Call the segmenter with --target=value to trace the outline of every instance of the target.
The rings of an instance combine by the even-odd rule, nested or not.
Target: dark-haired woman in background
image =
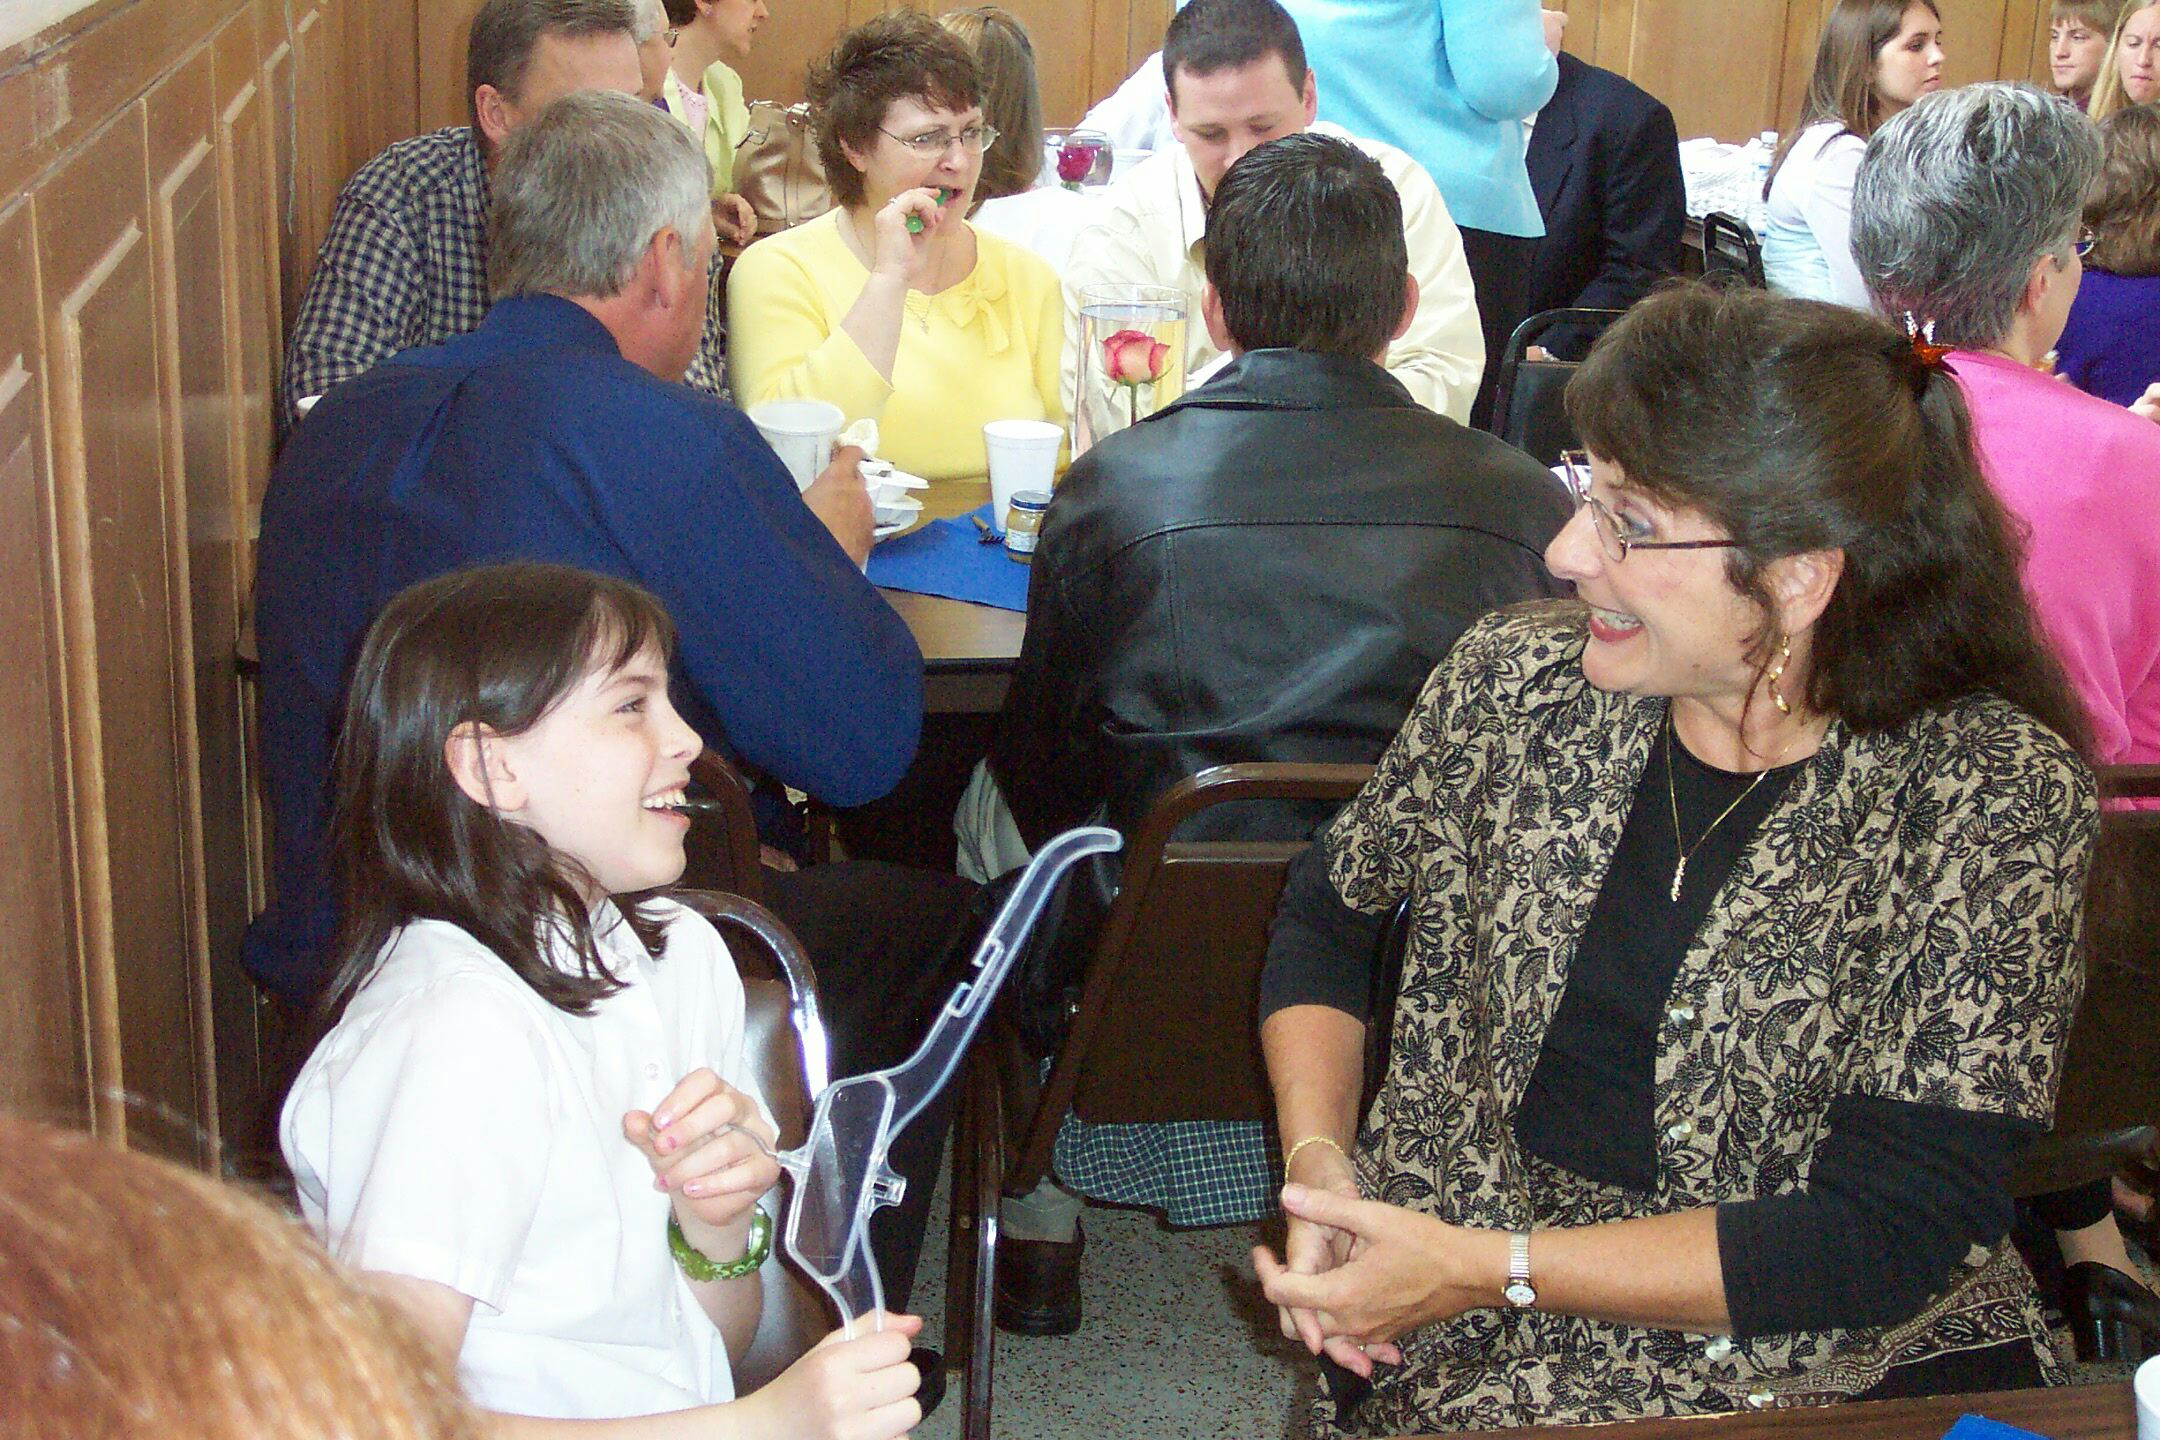
[[[880,422],[880,457],[932,481],[987,473],[983,423],[1011,419],[1064,421],[1059,382],[1064,308],[1056,276],[1039,257],[966,223],[986,154],[998,138],[983,115],[981,74],[967,45],[925,15],[901,9],[876,17],[842,37],[808,77],[821,157],[838,206],[829,214],[754,244],[737,263],[728,284],[732,383],[744,408],[778,397],[811,397],[835,404],[850,422],[868,417]]]
[[[971,219],[977,229],[999,235],[1036,253],[1062,276],[1077,232],[1098,214],[1101,207],[1079,192],[1040,181],[1046,154],[1033,46],[1025,29],[1007,10],[989,5],[948,12],[938,22],[970,47],[982,72],[985,119],[997,130],[998,140],[986,150],[978,190],[981,200]]]
[[[2105,158],[2097,185],[2086,202],[2084,218],[2094,240],[2084,259],[2085,271],[2056,347],[2058,371],[2084,392],[2128,407],[2160,378],[2160,107],[2145,105],[2118,111],[2101,124]]]
[[[2026,610],[2007,518],[1978,473],[1957,385],[1876,316],[1754,292],[1679,288],[1647,298],[1601,340],[1569,388],[1569,413],[1590,454],[1574,468],[1581,507],[1546,555],[1580,604],[1492,617],[1458,642],[1363,793],[1292,872],[1267,961],[1262,1032],[1289,1164],[1287,1264],[1255,1256],[1286,1328],[1372,1384],[1340,1386],[1322,1418],[1371,1434],[1583,1421],[2038,1383],[2059,1371],[2025,1266],[2009,1243],[2005,1167],[2051,1119],[2062,1045],[2082,982],[2073,939],[2096,813],[2080,710]],[[1408,939],[1385,1081],[1361,1128],[1356,1111],[1373,931],[1406,896]]]
[[[1934,0],[1840,0],[1826,21],[1799,118],[1778,149],[1765,192],[1768,209],[1762,241],[1763,261],[1770,288],[1778,293],[1866,308],[1869,298],[1852,259],[1849,232],[1853,182],[1868,139],[1882,123],[1940,86],[1943,61],[1941,21]]]

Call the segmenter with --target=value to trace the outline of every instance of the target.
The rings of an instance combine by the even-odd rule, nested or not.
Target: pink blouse
[[[2090,714],[2097,761],[2107,764],[2160,763],[2160,425],[2002,356],[1960,349],[1949,358],[1970,407],[1982,469],[2007,507],[2029,525],[2024,576],[2028,598]]]

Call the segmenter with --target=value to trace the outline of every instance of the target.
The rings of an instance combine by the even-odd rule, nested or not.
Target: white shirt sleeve
[[[1815,161],[1811,184],[1800,200],[1801,214],[1822,252],[1828,268],[1832,301],[1866,311],[1872,303],[1854,256],[1850,237],[1853,194],[1857,172],[1865,152],[1865,142],[1852,134],[1842,134],[1824,144]]]
[[[304,1214],[340,1261],[354,1268],[399,1274],[443,1284],[496,1311],[502,1309],[546,1184],[554,1120],[548,1044],[514,978],[459,972],[415,989],[374,1016],[361,1043],[344,1045],[310,1065],[285,1112],[283,1145],[297,1177]]]

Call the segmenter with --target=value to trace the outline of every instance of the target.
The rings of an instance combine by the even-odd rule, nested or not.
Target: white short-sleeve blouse
[[[669,915],[664,958],[655,963],[609,906],[596,916],[603,953],[626,987],[579,1017],[552,1007],[465,930],[443,921],[416,921],[398,932],[378,969],[304,1066],[282,1113],[282,1142],[307,1221],[344,1264],[438,1282],[476,1301],[458,1368],[469,1395],[485,1409],[552,1418],[612,1418],[665,1412],[734,1398],[724,1341],[678,1273],[665,1238],[669,1197],[654,1187],[649,1164],[620,1132],[625,1111],[653,1108],[688,1071],[704,1066],[754,1096],[743,1058],[743,989],[723,943],[707,921],[668,902],[657,902]]]

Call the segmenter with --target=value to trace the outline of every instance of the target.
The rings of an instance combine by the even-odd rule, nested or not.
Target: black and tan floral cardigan
[[[1367,1195],[1478,1228],[1571,1226],[1765,1196],[1804,1186],[1834,1096],[1861,1094],[2049,1122],[2067,1027],[2083,986],[2076,929],[2097,808],[2090,772],[2054,734],[2000,698],[1978,695],[1885,732],[1855,734],[1838,722],[1750,841],[1680,965],[1659,1038],[1654,1091],[1660,1180],[1648,1195],[1605,1188],[1523,1156],[1510,1129],[1666,709],[1666,701],[1600,691],[1583,680],[1580,611],[1490,616],[1466,635],[1434,676],[1371,781],[1326,837],[1332,882],[1350,906],[1371,914],[1415,892],[1388,1074],[1360,1135],[1360,1177]],[[1898,1327],[1794,1333],[1743,1341],[1488,1308],[1405,1336],[1403,1367],[1384,1371],[1354,1424],[1372,1434],[1675,1414],[1836,1400],[1871,1388],[1891,1365],[2026,1338],[2051,1379],[2059,1373],[2024,1265],[2007,1243],[1975,1253],[1924,1312]]]

